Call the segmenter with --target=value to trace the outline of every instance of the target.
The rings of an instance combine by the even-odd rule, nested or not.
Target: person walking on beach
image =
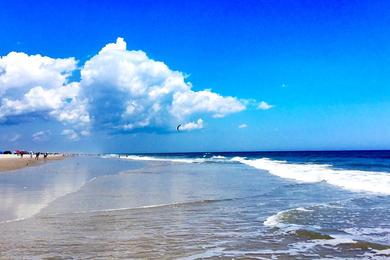
[[[37,151],[35,158],[37,161],[39,158],[40,153],[38,152]]]

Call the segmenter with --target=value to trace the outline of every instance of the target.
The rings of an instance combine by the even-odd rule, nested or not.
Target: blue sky
[[[5,73],[0,73],[0,88],[8,89],[1,95],[0,122],[0,149],[56,150],[97,152],[165,152],[188,151],[265,150],[386,149],[390,148],[390,18],[390,1],[267,1],[140,1],[55,1],[0,1],[0,53]],[[133,100],[143,101],[126,92],[107,77],[128,75],[126,69],[117,75],[114,68],[99,62],[98,54],[108,43],[116,43],[119,36],[126,42],[128,62],[134,63],[131,50],[142,50],[147,56],[144,62],[159,61],[169,67],[168,78],[173,77],[176,70],[183,74],[182,89],[191,86],[190,99],[176,107],[190,112],[172,116],[170,99],[176,94],[175,90],[160,103],[165,112],[149,115],[153,100],[142,103],[143,111],[123,118],[124,108]],[[9,76],[12,59],[3,59],[12,51],[26,54],[26,65],[37,54],[49,57],[59,63],[52,68],[34,75],[31,82],[18,82],[19,78],[29,78],[20,71],[16,79]],[[81,94],[60,94],[60,100],[79,100],[73,105],[50,103],[59,95],[57,89],[72,82],[80,83]],[[202,126],[179,133],[172,131],[177,123],[196,123],[202,118]],[[106,76],[99,75],[90,84],[80,75],[103,69]],[[38,84],[48,99],[45,106],[36,101]],[[89,115],[91,121],[87,123],[79,119],[69,119],[69,115]],[[202,96],[219,95],[217,101],[205,104]],[[67,74],[66,82],[52,76],[58,72],[58,66],[63,66],[60,75]],[[150,83],[151,71],[140,71],[145,81]],[[261,100],[274,107],[266,110],[258,109]],[[121,64],[123,55],[117,54],[114,64]],[[60,114],[63,110],[67,112],[67,121]],[[18,113],[12,110],[19,105]],[[5,100],[12,100],[8,107]],[[200,99],[197,104],[189,102]]]

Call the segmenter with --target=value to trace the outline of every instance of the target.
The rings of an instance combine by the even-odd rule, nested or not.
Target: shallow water
[[[50,257],[103,258],[182,258],[187,259],[224,257],[229,258],[300,258],[305,259],[333,257],[348,258],[390,257],[390,198],[385,193],[359,192],[335,185],[326,181],[306,182],[292,178],[284,178],[236,160],[229,160],[220,156],[210,160],[189,160],[180,162],[169,160],[151,160],[147,161],[119,159],[115,158],[77,157],[0,175],[0,258],[46,258]],[[256,160],[260,158],[244,158]]]

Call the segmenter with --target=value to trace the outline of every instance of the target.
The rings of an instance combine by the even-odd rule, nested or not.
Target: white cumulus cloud
[[[271,105],[264,101],[262,101],[258,104],[257,108],[261,110],[268,110],[274,107],[275,106]]]
[[[246,128],[249,126],[246,124],[241,124],[237,127],[241,129],[242,128]]]
[[[40,131],[36,132],[33,134],[32,135],[32,139],[35,141],[44,141],[48,139],[51,134],[51,131],[49,130],[45,130],[47,131]]]
[[[76,61],[74,58],[58,59],[54,59],[49,57],[38,55],[28,55],[24,53],[16,52],[12,52],[7,55],[0,58],[0,95],[9,94],[7,95],[20,94],[21,91],[27,91],[31,88],[39,86],[43,86],[45,88],[56,88],[65,84],[67,79],[76,68]]]
[[[209,90],[205,90],[201,91],[191,91],[179,92],[175,93],[173,97],[172,110],[173,114],[180,118],[197,113],[210,113],[214,118],[223,117],[229,114],[239,112],[245,109],[244,105],[234,97],[224,97],[220,95]]]
[[[178,124],[182,124],[182,129],[199,129],[203,127],[203,120],[198,118],[211,117],[218,118],[245,110],[247,106],[244,100],[240,100],[232,96],[223,96],[209,89],[195,91],[182,72],[170,69],[164,62],[154,60],[148,57],[146,53],[142,51],[127,50],[125,40],[119,37],[116,42],[107,44],[94,56],[86,61],[84,65],[77,67],[77,62],[75,58],[52,58],[40,55],[30,55],[18,52],[12,52],[0,58],[0,123],[5,123],[11,119],[15,122],[31,116],[44,120],[52,118],[66,125],[61,134],[72,140],[76,140],[83,136],[87,136],[95,130],[111,132],[154,131],[173,131]],[[76,69],[80,69],[80,80],[70,82],[71,75]]]
[[[51,117],[65,123],[78,124],[87,124],[89,121],[89,116],[82,103],[78,98],[79,92],[79,83],[75,82],[69,84],[68,79],[72,73],[76,68],[76,61],[74,58],[56,59],[39,55],[28,55],[24,53],[12,52],[7,55],[0,58],[0,122],[3,122],[12,117],[33,115],[44,118]]]
[[[79,135],[75,130],[71,129],[65,129],[61,132],[62,133],[60,134],[65,136],[70,140],[74,141],[79,139]]]
[[[179,129],[184,131],[188,131],[198,129],[202,129],[203,127],[203,120],[201,119],[197,119],[199,120],[187,123],[181,125]]]
[[[236,97],[224,97],[210,90],[192,91],[190,83],[186,82],[183,73],[169,69],[165,63],[151,59],[142,51],[130,51],[126,49],[126,44],[122,38],[118,38],[116,43],[111,43],[107,45],[95,56],[86,62],[81,72],[81,86],[83,98],[87,101],[88,110],[95,125],[106,129],[128,131],[147,128],[156,129],[173,129],[179,123],[190,120],[197,116],[207,114],[213,117],[221,117],[244,110],[246,107]]]
[[[18,141],[21,137],[21,135],[19,134],[15,134],[8,139],[10,142],[14,142]]]

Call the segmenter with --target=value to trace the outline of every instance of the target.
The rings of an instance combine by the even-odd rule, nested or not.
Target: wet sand
[[[11,154],[13,155],[0,155],[0,173],[2,172],[14,170],[30,166],[37,165],[49,160],[61,160],[65,158],[66,158],[63,154],[49,155],[48,156],[48,157],[44,159],[42,154],[39,158],[40,159],[36,160],[34,155],[31,159],[30,155],[25,155],[22,157],[15,155]]]

